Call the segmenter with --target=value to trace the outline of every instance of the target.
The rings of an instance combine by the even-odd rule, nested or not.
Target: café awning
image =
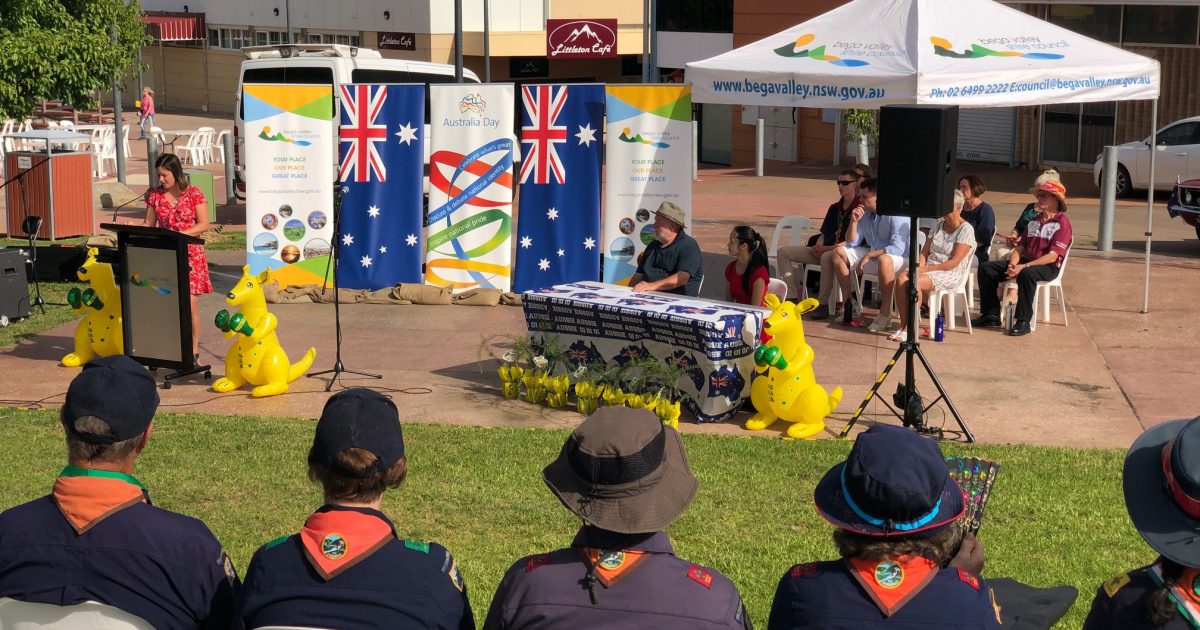
[[[159,42],[203,40],[207,38],[205,19],[204,13],[158,12],[147,12],[141,17],[147,33]]]

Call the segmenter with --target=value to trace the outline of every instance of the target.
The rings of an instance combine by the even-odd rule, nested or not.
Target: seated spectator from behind
[[[261,547],[252,558],[243,589],[240,618],[248,629],[264,626],[298,626],[340,629],[409,628],[473,629],[475,625],[463,578],[452,555],[438,543],[399,539],[393,524],[380,509],[384,490],[401,486],[407,471],[404,443],[396,406],[390,399],[372,390],[352,388],[330,397],[323,410],[308,457],[308,478],[322,486],[325,504],[310,516],[299,533],[278,538]]]
[[[685,232],[686,218],[684,210],[672,202],[666,201],[655,212],[655,240],[648,244],[639,259],[638,267],[629,284],[635,292],[659,291],[697,297],[703,277],[701,249],[695,239]]]
[[[757,306],[765,306],[764,300],[770,278],[768,268],[767,246],[761,235],[750,226],[736,226],[729,235],[728,252],[734,258],[725,269],[726,289],[726,301]]]
[[[810,239],[809,245],[781,246],[776,253],[779,276],[788,284],[790,294],[796,296],[804,295],[799,291],[800,282],[795,279],[799,273],[803,279],[804,265],[819,264],[821,268],[820,288],[818,297],[819,305],[812,313],[812,319],[819,320],[828,318],[831,312],[830,297],[836,278],[834,270],[834,257],[842,254],[854,209],[862,204],[857,191],[859,175],[853,168],[841,171],[836,181],[840,195],[839,200],[830,205],[817,235]]]
[[[93,600],[137,617],[156,628],[229,628],[232,622],[238,581],[233,565],[210,530],[198,520],[153,506],[145,486],[133,476],[135,463],[151,436],[158,399],[155,380],[145,368],[123,354],[91,360],[71,382],[59,417],[67,440],[68,464],[59,474],[51,494],[0,513],[0,597],[55,606],[72,606]]]
[[[1062,183],[1053,180],[1044,182],[1039,188],[1029,189],[1035,196],[1039,214],[1026,226],[1026,230],[1007,259],[991,261],[980,265],[978,272],[981,306],[981,316],[972,322],[972,326],[1000,326],[1000,302],[998,289],[1002,282],[1015,279],[1019,292],[1011,335],[1018,336],[1031,332],[1030,322],[1033,316],[1032,302],[1037,282],[1055,279],[1072,241],[1072,229],[1067,213],[1066,190]]]
[[[958,522],[965,512],[961,487],[950,477],[944,458],[935,441],[898,426],[878,425],[859,435],[846,461],[833,467],[815,487],[816,510],[836,528],[833,537],[842,559],[796,565],[781,578],[776,591],[768,624],[770,630],[800,629],[929,628],[1000,628],[1000,613],[991,590],[979,576],[985,560],[982,543],[963,531]]]
[[[570,434],[557,459],[545,468],[542,476],[553,494],[584,523],[568,548],[524,558],[509,567],[494,596],[483,628],[511,630],[527,628],[638,628],[708,630],[752,627],[734,583],[716,571],[676,557],[665,529],[685,511],[699,485],[689,468],[680,437],[648,410],[605,406],[585,420]]]
[[[1200,418],[1161,423],[1144,432],[1130,447],[1124,465],[1123,481],[1126,506],[1134,527],[1158,556],[1152,564],[1120,574],[1108,580],[1098,589],[1083,628],[1089,630],[1191,629],[1200,624],[1200,547],[1195,544],[1196,533],[1200,528]]]
[[[876,275],[879,280],[881,296],[880,314],[869,325],[870,330],[878,332],[885,331],[890,324],[892,300],[896,271],[904,268],[907,256],[910,227],[910,219],[906,217],[879,215],[876,210],[877,184],[875,179],[866,179],[860,185],[860,195],[863,205],[853,210],[855,221],[851,223],[847,237],[846,257],[835,257],[835,270],[843,295],[852,295],[851,270],[857,279],[865,273]]]
[[[964,196],[965,200],[962,212],[962,218],[972,225],[976,241],[975,257],[979,263],[987,262],[989,258],[989,249],[996,230],[996,222],[994,210],[990,205],[982,200],[982,195],[986,193],[986,188],[981,178],[975,175],[966,175],[959,179],[958,187]]]

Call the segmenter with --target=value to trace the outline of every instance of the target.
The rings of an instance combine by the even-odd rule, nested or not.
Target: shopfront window
[[[1111,43],[1120,42],[1122,11],[1121,5],[1091,5],[1057,4],[1050,6],[1048,21],[1054,24],[1093,39]]]
[[[1192,6],[1134,5],[1125,5],[1124,10],[1124,42],[1136,44],[1162,44],[1197,45],[1197,26],[1200,15],[1200,7]]]
[[[682,32],[733,33],[733,0],[657,0],[657,27],[659,31]]]

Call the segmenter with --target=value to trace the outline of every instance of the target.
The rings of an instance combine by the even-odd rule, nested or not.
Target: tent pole
[[[1141,313],[1145,314],[1149,312],[1149,294],[1151,251],[1153,216],[1153,207],[1155,188],[1157,141],[1157,122],[1158,96],[1152,103],[1151,117],[1150,152],[1149,169],[1150,173],[1147,197],[1147,213],[1145,237],[1146,237],[1145,250],[1144,294],[1143,305]]]

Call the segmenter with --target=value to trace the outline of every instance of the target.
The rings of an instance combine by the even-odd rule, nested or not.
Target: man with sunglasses
[[[801,296],[799,288],[803,281],[797,282],[797,271],[802,277],[804,265],[819,264],[821,268],[820,288],[818,297],[819,305],[812,313],[812,319],[820,320],[828,318],[830,311],[829,298],[836,281],[833,260],[844,247],[849,224],[853,219],[853,210],[863,204],[858,192],[859,173],[852,169],[845,169],[835,180],[841,197],[829,207],[820,228],[820,233],[812,237],[807,245],[800,245],[780,247],[777,253],[778,272],[787,284],[792,295]]]

